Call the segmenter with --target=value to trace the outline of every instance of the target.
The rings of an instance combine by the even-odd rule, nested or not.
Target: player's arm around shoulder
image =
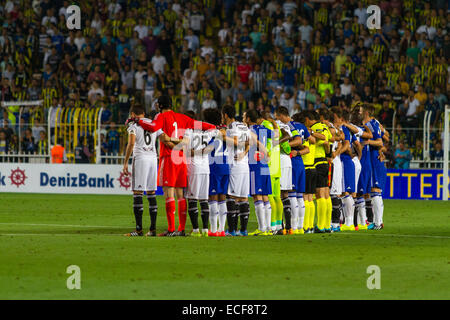
[[[368,139],[372,139],[373,137],[373,135],[369,128],[365,125],[363,125],[364,131],[362,135],[361,136],[362,138],[367,140]]]
[[[356,140],[352,143],[354,144],[358,159],[360,160],[362,156],[362,147],[361,143],[357,140]]]
[[[162,133],[159,137],[160,141],[166,146],[171,149],[174,149],[176,145],[180,142],[181,142],[181,140],[177,138],[172,138],[167,135],[168,134]]]

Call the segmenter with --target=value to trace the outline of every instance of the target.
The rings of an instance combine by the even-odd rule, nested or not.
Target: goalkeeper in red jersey
[[[186,212],[186,201],[183,194],[183,190],[187,185],[187,169],[185,156],[182,150],[174,149],[174,146],[182,140],[185,129],[191,129],[204,130],[215,129],[215,126],[207,123],[195,120],[183,114],[177,113],[171,110],[171,103],[169,97],[165,96],[161,96],[157,102],[160,112],[152,122],[142,119],[132,119],[146,131],[155,132],[161,129],[165,133],[170,137],[168,142],[160,144],[160,155],[158,179],[158,186],[163,186],[166,204],[166,213],[168,221],[168,230],[158,236],[185,236]],[[177,233],[175,230],[175,197],[177,198],[178,204],[179,224]]]

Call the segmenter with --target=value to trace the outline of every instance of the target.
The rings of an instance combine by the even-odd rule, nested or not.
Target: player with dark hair
[[[368,127],[362,124],[362,116],[358,109],[353,109],[350,116],[351,123],[343,123],[355,136],[358,142],[361,146],[357,160],[354,156],[353,160],[355,164],[356,178],[356,188],[357,198],[355,206],[355,216],[354,223],[358,230],[367,230],[366,219],[366,214],[365,201],[363,195],[369,192],[364,190],[369,190],[366,182],[364,188],[362,181],[369,181],[366,177],[370,177],[371,173],[371,168],[369,146],[366,142],[373,137],[373,136]],[[359,161],[360,173],[358,173],[358,163]]]
[[[303,124],[293,121],[289,115],[288,109],[284,107],[279,107],[275,112],[276,118],[285,125],[287,125],[292,135],[289,142],[291,150],[292,178],[292,188],[288,192],[288,199],[290,203],[291,213],[291,221],[285,223],[288,227],[287,232],[290,234],[304,234],[303,224],[305,209],[303,198],[303,194],[305,191],[305,168],[301,156],[309,152],[309,148],[303,145],[303,141],[308,140],[315,140],[309,133],[308,129]],[[282,200],[287,195],[282,193]]]
[[[316,190],[316,169],[314,168],[315,144],[316,141],[314,137],[313,139],[304,140],[302,145],[310,151],[301,155],[302,159],[305,169],[305,190],[303,198],[304,198],[305,212],[303,225],[304,233],[313,233],[315,209],[313,198]],[[305,115],[307,111],[305,111],[296,114],[292,117],[294,121],[300,123],[305,123],[306,126],[309,133],[311,133],[311,129],[307,127]]]
[[[209,236],[225,236],[225,227],[227,216],[227,212],[226,195],[228,191],[229,179],[229,166],[227,160],[227,154],[226,133],[225,127],[220,127],[222,120],[222,116],[220,110],[216,108],[211,108],[203,111],[203,115],[206,122],[210,123],[217,126],[221,129],[222,134],[214,138],[212,142],[213,149],[209,154],[209,165],[210,169],[209,184],[210,230]]]
[[[311,128],[312,134],[316,139],[314,162],[314,166],[316,170],[316,192],[317,214],[318,218],[317,223],[317,227],[314,231],[321,232],[326,232],[325,229],[327,226],[327,217],[331,217],[332,207],[328,183],[329,165],[326,156],[330,151],[329,141],[331,134],[327,126],[319,121],[320,119],[319,114],[312,110],[305,111],[305,124]],[[315,220],[313,215],[312,219],[311,223]]]
[[[266,149],[268,150],[270,157],[269,166],[271,178],[271,182],[272,194],[268,196],[269,201],[264,203],[266,214],[266,221],[270,221],[272,234],[277,235],[283,235],[282,221],[283,209],[283,205],[281,199],[281,191],[280,180],[281,176],[280,155],[280,139],[281,131],[276,121],[274,120],[269,112],[263,112],[262,114],[261,125],[268,129],[273,131],[273,137],[267,139]]]
[[[153,133],[145,131],[139,126],[131,122],[127,124],[128,140],[124,162],[123,171],[126,175],[130,174],[128,164],[131,154],[133,154],[131,173],[132,177],[131,181],[133,194],[133,209],[136,222],[136,230],[124,235],[129,236],[143,236],[142,218],[143,212],[143,193],[146,192],[149,205],[149,211],[151,223],[147,236],[156,236],[157,203],[155,193],[157,186],[157,162],[156,139],[161,136],[161,141],[168,141],[168,137],[160,130]],[[135,104],[130,109],[130,115],[132,118],[145,119],[145,110],[143,106],[139,104]]]
[[[355,164],[352,159],[352,154],[351,147],[355,138],[348,128],[344,125],[349,119],[349,114],[341,109],[335,110],[334,114],[335,124],[343,131],[344,135],[340,157],[342,162],[344,186],[342,202],[343,202],[343,206],[345,222],[340,229],[342,231],[354,231],[355,229],[353,221],[354,219],[354,198],[356,197],[355,174]]]
[[[249,146],[251,134],[247,126],[243,122],[236,121],[235,116],[236,111],[233,106],[227,105],[222,108],[222,122],[227,125],[227,130],[226,135],[231,139],[227,141],[228,157],[228,161],[230,168],[230,176],[227,195],[229,196],[227,201],[228,219],[228,227],[229,225],[228,235],[233,236],[244,236],[248,235],[247,227],[250,210],[248,200],[248,195],[250,191],[250,187],[248,157]],[[237,233],[238,223],[238,216],[240,217],[241,227]]]
[[[258,223],[258,228],[251,234],[256,236],[261,235],[271,235],[270,222],[266,220],[267,215],[266,213],[264,204],[269,201],[268,197],[272,192],[270,174],[270,170],[268,164],[268,155],[266,147],[267,143],[267,140],[273,136],[273,132],[262,125],[258,125],[259,120],[261,120],[259,113],[255,110],[249,110],[244,115],[244,122],[247,124],[251,131],[251,139],[249,153],[250,183],[250,193],[253,198],[255,207],[255,212]]]
[[[205,131],[190,129],[186,129],[181,143],[175,148],[184,148],[184,152],[187,158],[187,174],[188,182],[185,191],[185,196],[188,202],[188,212],[192,223],[193,229],[191,236],[199,236],[209,237],[208,227],[210,212],[210,207],[208,201],[209,193],[208,195],[210,178],[209,158],[208,154],[213,150],[213,146],[209,145],[212,140],[221,133],[217,130],[211,130]],[[198,222],[198,207],[197,202],[200,203],[202,224],[203,228],[200,234]]]
[[[341,115],[342,108],[336,106],[331,109],[330,114],[332,121],[329,122],[329,128],[334,140],[331,146],[331,175],[330,196],[332,203],[331,228],[333,232],[340,232],[340,224],[341,216],[343,216],[343,209],[342,198],[344,181],[343,183],[343,171],[341,157],[344,135],[339,125],[339,122],[336,118],[335,114]]]
[[[369,199],[369,195],[365,194],[366,202],[366,211],[370,205],[372,209],[373,215],[373,222],[369,225],[368,229],[379,230],[383,228],[383,213],[384,207],[381,193],[382,191],[382,179],[384,178],[382,170],[380,170],[382,164],[380,158],[380,150],[383,146],[381,125],[373,116],[374,110],[373,106],[368,105],[364,105],[362,109],[363,123],[368,127],[372,134],[372,138],[366,142],[369,146],[370,160],[372,168],[370,197],[371,201]]]
[[[166,213],[168,221],[168,230],[159,236],[168,236],[185,235],[186,211],[186,202],[183,194],[183,190],[187,185],[187,171],[185,155],[182,150],[172,150],[175,143],[180,142],[186,129],[191,129],[204,130],[215,129],[215,126],[205,122],[196,121],[188,116],[174,112],[171,108],[171,99],[166,96],[160,96],[156,104],[160,111],[153,121],[145,119],[130,119],[141,126],[145,131],[155,132],[161,129],[165,133],[170,137],[168,143],[161,143],[160,148],[160,160],[158,185],[163,187],[164,193],[166,200]],[[177,234],[175,232],[175,195],[178,200],[179,226]]]

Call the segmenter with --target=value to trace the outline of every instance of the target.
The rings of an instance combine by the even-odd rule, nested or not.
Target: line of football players
[[[177,195],[180,223],[178,230],[169,222],[169,230],[161,235],[168,236],[186,236],[181,200],[185,202],[193,228],[191,236],[218,236],[277,235],[332,232],[383,228],[383,203],[381,194],[386,176],[386,171],[383,161],[384,144],[388,142],[388,134],[376,119],[372,118],[373,108],[357,102],[349,112],[338,108],[303,111],[291,117],[287,109],[281,106],[273,114],[267,113],[261,114],[255,110],[245,112],[241,121],[236,120],[234,106],[225,106],[221,109],[206,109],[203,115],[206,122],[213,125],[190,125],[177,131],[174,138],[172,132],[165,132],[164,127],[149,126],[150,120],[132,112],[128,127],[129,136],[135,135],[128,147],[133,150],[133,167],[132,174],[134,198],[144,191],[151,195],[156,189],[155,141],[158,136],[163,147],[171,149],[172,161],[175,154],[180,166],[186,165],[186,170],[177,170],[177,181],[187,181],[173,187],[183,187],[184,194]],[[142,236],[142,199],[138,203],[139,213],[134,202],[136,230],[126,235],[133,236]],[[253,198],[254,208],[258,224],[257,229],[249,234],[247,229],[250,212],[249,195]],[[148,236],[156,235],[155,200],[150,206],[151,224]],[[170,176],[171,172],[162,173],[160,160],[159,184],[167,189],[162,175]],[[151,161],[144,156],[146,148],[151,155]],[[199,212],[203,223],[200,230],[198,221]],[[128,174],[128,165],[124,164],[124,171]],[[126,161],[131,156],[128,151]],[[166,193],[166,212],[168,198]]]

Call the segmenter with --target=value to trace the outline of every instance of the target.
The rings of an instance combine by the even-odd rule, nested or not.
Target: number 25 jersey
[[[187,146],[187,152],[186,156],[187,160],[187,170],[189,175],[194,174],[210,174],[209,161],[209,157],[207,153],[202,152],[219,133],[219,130],[212,130],[206,131],[187,129],[183,137],[189,139]],[[191,154],[191,151],[194,151],[194,155]]]

